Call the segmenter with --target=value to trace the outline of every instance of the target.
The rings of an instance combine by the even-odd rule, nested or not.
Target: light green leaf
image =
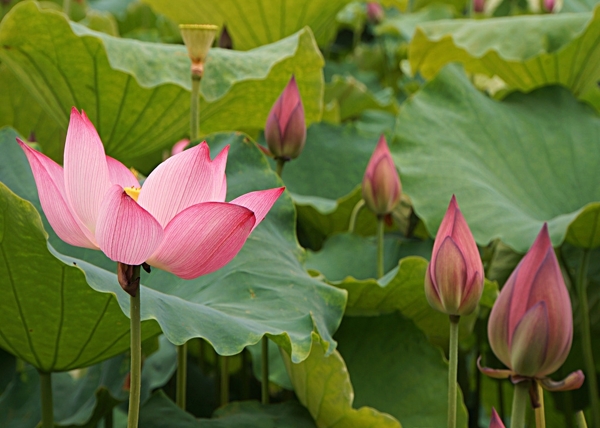
[[[180,344],[194,337],[204,337],[219,354],[232,355],[257,342],[265,334],[291,354],[295,361],[303,360],[309,353],[312,333],[316,330],[334,350],[335,344],[332,335],[341,320],[346,299],[344,292],[310,277],[299,261],[305,256],[295,237],[295,212],[290,196],[285,193],[258,228],[254,231],[237,257],[225,267],[214,273],[189,281],[183,280],[158,269],[153,269],[151,276],[142,276],[141,298],[142,320],[157,320],[170,342]],[[228,180],[228,201],[248,191],[278,187],[281,183],[258,148],[241,133],[215,135],[210,140],[213,156],[227,144],[231,144],[226,172]],[[78,258],[54,254],[67,264],[75,263],[86,272],[88,285],[104,294],[97,294],[105,299],[115,294],[123,312],[129,314],[129,297],[118,284],[114,275],[103,269],[114,269],[114,262],[107,261],[101,252],[70,247],[54,237],[51,241],[63,252]],[[30,197],[38,204],[35,187],[23,153],[14,140],[14,133],[2,143],[2,153],[8,156],[0,158],[0,180],[14,187],[15,191]],[[30,264],[19,260],[15,265],[25,272]],[[77,341],[80,336],[73,335],[72,340]],[[84,330],[78,335],[88,335]]]
[[[68,22],[63,14],[39,8],[34,2],[25,2],[12,9],[0,26],[0,58],[16,75],[44,110],[62,130],[66,130],[72,105],[85,110],[101,136],[108,154],[130,164],[140,157],[169,147],[189,131],[190,62],[183,46],[148,43],[116,38],[92,31],[83,26]],[[246,53],[217,49],[211,50],[201,88],[201,131],[205,133],[221,130],[262,128],[272,105],[294,72],[302,96],[308,124],[321,117],[323,82],[322,73],[323,59],[309,30],[302,30],[281,41]],[[48,143],[40,142],[47,151],[57,152],[46,148]]]
[[[583,12],[592,11],[596,6],[599,3],[598,0],[564,0],[562,9],[561,7],[560,13],[564,13]]]
[[[502,102],[490,99],[475,89],[458,67],[447,67],[412,99],[405,104],[398,118],[397,143],[391,146],[392,154],[400,170],[405,191],[411,196],[415,211],[433,236],[441,222],[450,198],[454,193],[477,242],[483,246],[497,237],[520,253],[526,252],[544,223],[548,222],[552,242],[556,246],[564,240],[568,228],[587,205],[600,200],[600,168],[600,154],[597,150],[597,137],[600,133],[600,120],[591,109],[579,102],[564,88],[555,87],[543,88],[526,95],[515,93]],[[593,234],[593,226],[590,222],[587,232]],[[578,228],[579,233],[587,228]]]
[[[258,427],[265,428],[315,428],[315,424],[306,410],[296,402],[289,401],[284,403],[268,405],[263,405],[254,401],[239,401],[233,402],[217,410],[212,419],[197,419],[190,414],[185,412],[178,407],[162,392],[156,392],[141,410],[140,428],[163,428],[167,426],[175,426],[179,428],[254,428]]]
[[[337,14],[350,0],[313,0],[309,1],[299,0],[251,0],[247,1],[227,0],[222,0],[215,2],[184,0],[174,3],[167,0],[142,0],[146,3],[151,5],[154,10],[165,15],[179,24],[206,23],[221,26],[226,23],[235,50],[247,50],[283,39],[307,26],[311,28],[319,45],[324,46],[334,37],[337,28],[335,18]]]
[[[528,92],[536,88],[553,84],[565,85],[578,97],[590,98],[598,94],[596,82],[600,77],[600,45],[596,42],[600,34],[600,8],[593,13],[531,15],[481,20],[462,20],[442,21],[424,24],[418,29],[410,45],[409,56],[412,70],[420,73],[429,80],[450,62],[461,62],[467,72],[483,74],[490,77],[497,76],[511,89]]]
[[[346,365],[339,352],[335,351],[327,357],[319,341],[315,338],[309,358],[298,364],[292,363],[288,355],[283,356],[298,399],[308,410],[319,428],[401,428],[400,423],[388,414],[382,413],[371,407],[362,407],[357,410],[353,408],[354,392]]]

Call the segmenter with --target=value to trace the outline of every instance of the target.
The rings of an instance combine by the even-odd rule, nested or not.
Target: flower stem
[[[187,342],[177,347],[177,366],[176,399],[176,403],[178,407],[184,410],[186,409],[186,399],[187,377]]]
[[[578,273],[577,284],[577,292],[580,304],[581,322],[582,347],[586,377],[586,381],[588,385],[590,398],[592,419],[594,427],[600,427],[600,399],[598,395],[598,387],[594,359],[592,349],[590,325],[589,309],[587,293],[587,275],[590,256],[590,251],[584,248]]]
[[[526,413],[527,405],[529,401],[529,393],[530,381],[523,381],[516,384],[514,388],[513,402],[512,407],[511,428],[525,428]]]
[[[449,364],[448,387],[448,413],[447,428],[456,428],[457,400],[457,383],[458,361],[458,337],[460,316],[456,315],[449,315],[450,323],[449,352]]]
[[[276,160],[276,171],[277,175],[281,178],[283,169],[285,164],[285,160],[280,158],[279,158],[277,159]]]
[[[141,386],[141,301],[140,297],[141,293],[141,288],[140,286],[134,296],[130,296],[130,310],[131,358],[130,381],[129,409],[128,414],[128,428],[137,428],[139,419],[140,396]],[[138,278],[140,274],[140,266],[135,266],[132,278]]]
[[[269,345],[268,336],[264,335],[261,341],[262,349],[261,358],[262,356],[261,367],[261,400],[262,404],[269,404],[269,353],[268,349]]]
[[[220,363],[221,368],[220,383],[220,405],[223,406],[229,403],[229,356],[221,356],[219,357],[221,364]]]
[[[354,232],[358,215],[361,210],[365,205],[365,203],[364,199],[360,199],[356,204],[352,211],[351,216],[349,222],[349,227],[348,231],[349,233],[353,233]]]
[[[41,423],[41,428],[54,428],[53,411],[53,399],[52,390],[51,373],[43,372],[39,372],[40,377],[41,397],[42,418]]]
[[[536,428],[545,428],[546,426],[545,420],[544,399],[544,391],[541,386],[540,383],[536,382],[536,386],[539,399],[539,407],[535,408],[535,412]]]
[[[198,139],[199,129],[199,91],[200,87],[201,77],[195,74],[192,74],[192,89],[191,93],[190,114],[190,141],[194,141]]]
[[[378,216],[377,221],[377,242],[378,246],[377,259],[377,277],[380,278],[384,275],[384,216]]]
[[[581,410],[576,413],[576,419],[578,428],[588,428],[585,417],[584,412]]]

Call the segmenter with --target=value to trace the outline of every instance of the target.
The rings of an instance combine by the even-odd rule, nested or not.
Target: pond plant
[[[199,1],[134,0],[26,1],[0,1],[0,426],[14,428],[136,427],[453,428],[600,428],[600,252],[600,8],[595,0],[383,0],[376,2],[329,0]]]

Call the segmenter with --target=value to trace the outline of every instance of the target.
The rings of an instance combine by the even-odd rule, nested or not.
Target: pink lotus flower
[[[273,106],[268,116],[265,128],[265,138],[271,154],[277,159],[289,160],[298,157],[302,151],[306,140],[306,130],[304,110],[297,84],[293,75],[288,84]]]
[[[494,408],[492,408],[492,414],[490,422],[489,428],[505,428],[505,426]]]
[[[370,159],[365,172],[362,183],[362,195],[368,208],[376,214],[382,216],[391,213],[394,208],[400,201],[402,188],[399,176],[391,156],[385,137],[382,135]]]
[[[556,1],[554,0],[544,0],[543,2],[544,10],[549,13],[551,13],[553,12],[556,5]]]
[[[484,373],[497,378],[505,378],[510,376],[515,383],[525,379],[536,379],[544,388],[555,391],[575,389],[580,387],[584,379],[583,373],[579,371],[574,372],[561,382],[555,382],[546,377],[557,370],[563,363],[567,357],[571,347],[573,333],[571,303],[549,236],[547,227],[545,223],[535,242],[508,279],[492,309],[488,325],[488,334],[491,347],[496,355],[510,370],[497,370],[479,367]]]
[[[64,156],[64,169],[49,158],[18,140],[28,158],[37,186],[42,207],[52,227],[60,238],[71,245],[101,250],[111,259],[126,265],[140,265],[144,263],[163,269],[185,279],[191,279],[214,271],[224,266],[239,252],[252,230],[261,222],[284,189],[278,188],[248,193],[226,204],[226,183],[225,170],[228,147],[211,162],[208,145],[204,143],[170,158],[158,166],[148,177],[142,187],[131,171],[118,161],[105,155],[104,148],[94,126],[85,115],[73,108],[67,133]]]
[[[433,249],[431,261],[426,272],[425,285],[425,291],[426,297],[431,306],[441,312],[451,315],[468,315],[476,309],[483,291],[484,271],[478,249],[467,223],[463,216],[453,195],[445,215],[437,233]]]

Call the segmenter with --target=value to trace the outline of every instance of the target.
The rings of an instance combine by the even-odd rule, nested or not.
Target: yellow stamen
[[[132,187],[128,187],[124,188],[124,190],[127,194],[128,195],[137,202],[141,190],[141,186],[140,188]]]

